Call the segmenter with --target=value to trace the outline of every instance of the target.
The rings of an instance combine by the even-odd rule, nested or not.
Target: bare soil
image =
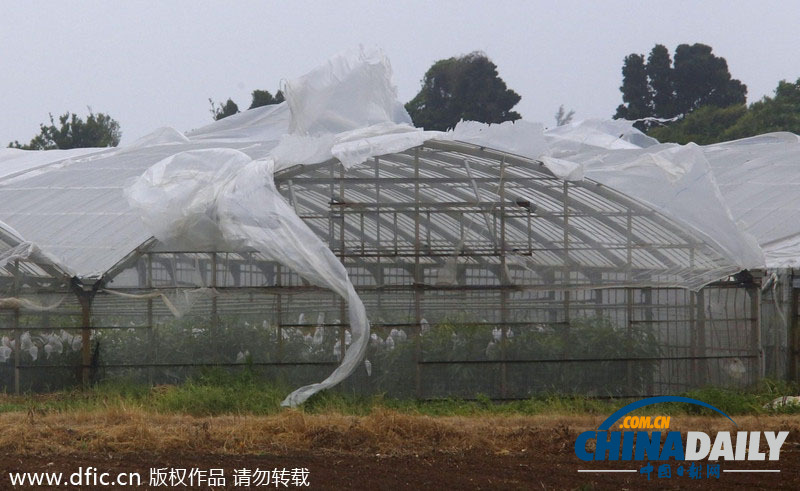
[[[584,463],[574,456],[574,439],[580,432],[595,428],[605,416],[423,417],[382,411],[365,417],[337,415],[309,415],[292,411],[269,417],[241,416],[197,418],[114,409],[100,412],[51,414],[9,413],[0,415],[0,489],[10,488],[7,472],[62,472],[68,475],[89,465],[106,472],[141,472],[146,489],[151,468],[225,468],[228,487],[232,489],[234,469],[308,468],[310,489],[637,489],[651,487],[679,489],[698,487],[718,489],[800,489],[800,417],[782,416],[735,418],[741,430],[790,430],[779,462],[739,463],[720,462],[721,469],[780,469],[780,474],[721,473],[719,479],[692,480],[686,475],[673,477],[660,480],[654,471],[649,478],[639,473],[596,474],[578,473],[578,469],[632,469],[642,465],[623,462]],[[735,430],[725,419],[673,416],[673,429],[706,431]]]

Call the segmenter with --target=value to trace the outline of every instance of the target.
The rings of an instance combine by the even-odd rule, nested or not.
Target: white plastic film
[[[340,366],[325,381],[298,389],[288,396],[282,404],[294,407],[318,391],[334,386],[351,374],[362,361],[370,333],[365,309],[340,261],[297,215],[276,189],[274,182],[274,162],[270,159],[254,161],[238,150],[216,148],[186,152],[164,159],[146,171],[127,191],[128,200],[152,229],[157,238],[163,242],[187,245],[204,237],[215,237],[216,245],[231,250],[257,250],[267,258],[286,266],[314,285],[333,290],[348,302],[352,341]]]

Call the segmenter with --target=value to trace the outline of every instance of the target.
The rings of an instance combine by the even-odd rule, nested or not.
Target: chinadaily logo
[[[606,462],[615,461],[615,465],[605,468],[579,469],[578,472],[597,473],[639,473],[646,480],[672,478],[697,479],[717,479],[729,472],[779,473],[778,463],[780,459],[781,449],[788,436],[789,431],[740,431],[736,422],[721,410],[704,402],[686,397],[663,396],[643,399],[630,404],[613,413],[598,426],[597,430],[585,431],[577,437],[574,447],[576,457],[585,462]],[[629,415],[637,409],[667,402],[693,404],[713,410],[726,418],[730,422],[731,430],[714,432],[698,431],[686,431],[684,435],[679,431],[670,430],[670,425],[676,417],[663,415],[645,416]],[[759,462],[775,462],[770,468],[744,468],[738,463],[735,468],[726,469],[725,462]],[[620,466],[627,462],[631,463],[630,467]]]

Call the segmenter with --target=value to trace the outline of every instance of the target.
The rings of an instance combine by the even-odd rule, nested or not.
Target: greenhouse
[[[589,121],[549,130],[530,123],[491,125],[462,123],[449,133],[415,130],[395,99],[387,61],[380,54],[363,52],[342,57],[286,85],[287,103],[250,110],[185,134],[166,127],[122,148],[37,152],[0,149],[0,386],[7,391],[44,391],[121,376],[157,384],[179,383],[205,369],[248,370],[295,390],[285,403],[293,406],[323,388],[426,399],[484,395],[501,400],[555,392],[617,397],[671,394],[706,385],[745,386],[765,377],[796,377],[798,293],[792,274],[800,259],[800,206],[798,202],[800,142],[795,135],[776,134],[707,147],[661,145],[623,122]]]

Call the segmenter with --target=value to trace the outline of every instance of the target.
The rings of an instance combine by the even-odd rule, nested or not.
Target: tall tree
[[[511,109],[520,101],[521,96],[509,88],[499,75],[495,64],[483,53],[474,52],[464,56],[451,58],[435,62],[423,77],[421,91],[405,106],[416,126],[431,130],[446,130],[452,128],[462,119],[490,123],[519,120],[521,115]]]
[[[247,109],[252,109],[264,106],[282,103],[285,99],[282,91],[278,90],[274,97],[268,90],[254,90],[252,93],[252,101],[250,107]]]
[[[210,111],[214,120],[217,121],[225,118],[231,116],[240,112],[237,104],[229,98],[223,105],[223,103],[215,104],[209,97],[209,102],[211,105]]]
[[[89,108],[89,114],[85,121],[74,113],[67,112],[59,117],[57,123],[52,114],[49,115],[50,125],[40,124],[40,132],[26,145],[21,144],[17,141],[10,143],[8,147],[30,150],[44,150],[101,147],[115,147],[120,143],[121,133],[119,123],[106,114],[102,113],[93,113]]]
[[[670,118],[676,115],[675,100],[675,91],[672,73],[672,63],[668,49],[664,45],[656,44],[649,54],[646,69],[652,101],[652,114],[662,118]]]
[[[745,104],[747,87],[738,80],[731,78],[726,60],[713,54],[710,46],[697,43],[692,45],[682,44],[677,47],[673,61],[671,61],[669,51],[664,45],[656,44],[649,54],[646,64],[643,55],[633,54],[625,57],[622,70],[624,82],[620,88],[623,96],[623,104],[618,107],[614,117],[632,120],[650,117],[663,118],[684,117],[696,109],[708,105],[723,107]],[[641,128],[646,128],[650,124],[643,124]]]
[[[615,119],[625,119],[634,120],[652,115],[651,100],[651,94],[649,88],[645,63],[643,55],[635,54],[630,54],[624,60],[622,71],[623,75],[623,81],[620,91],[622,92],[623,104],[618,107],[615,115]]]
[[[712,47],[697,43],[692,45],[683,44],[678,46],[675,52],[673,72],[673,78],[675,86],[675,101],[677,114],[686,114],[704,105],[710,105],[721,107],[746,103],[747,87],[738,80],[732,78],[725,59],[712,54]]]
[[[663,142],[708,144],[748,137],[770,132],[786,131],[800,134],[800,78],[795,83],[780,81],[776,89],[774,97],[765,97],[753,103],[748,107],[743,104],[732,105],[724,108],[711,105],[704,106],[694,111],[681,120],[671,125],[650,130],[649,135]]]

